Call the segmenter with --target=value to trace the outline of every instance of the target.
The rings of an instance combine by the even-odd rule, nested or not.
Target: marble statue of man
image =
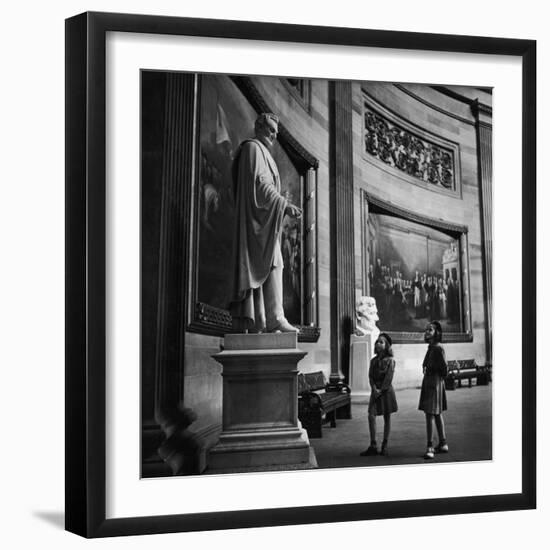
[[[255,138],[243,141],[234,158],[233,170],[235,205],[234,280],[231,310],[234,326],[241,331],[249,330],[255,332],[298,332],[287,320],[283,308],[283,260],[281,252],[281,230],[284,216],[301,217],[301,209],[289,203],[281,193],[281,184],[278,169],[270,151],[278,132],[278,117],[270,113],[262,113],[257,119],[255,125]]]

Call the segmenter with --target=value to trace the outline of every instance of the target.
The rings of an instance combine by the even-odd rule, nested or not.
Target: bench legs
[[[322,438],[322,432],[323,416],[321,411],[309,411],[305,413],[300,414],[300,420],[304,429],[306,429],[310,438]],[[351,402],[346,405],[332,410],[326,413],[325,420],[330,423],[331,428],[336,428],[336,419],[351,419]]]
[[[488,374],[484,373],[482,373],[477,376],[476,385],[488,385],[489,383],[489,378]]]
[[[462,387],[462,380],[468,380],[468,387],[471,388],[473,384],[472,380],[476,379],[476,385],[488,385],[490,381],[491,377],[489,369],[485,367],[479,367],[474,370],[469,369],[465,371],[450,371],[445,380],[445,388],[448,390],[453,390],[457,387]]]
[[[309,438],[322,438],[322,429],[323,419],[321,414],[312,414],[310,413],[301,418],[302,426],[307,430]],[[330,423],[331,428],[336,428],[336,409],[326,413],[325,419]]]
[[[350,419],[352,418],[351,411],[351,402],[346,405],[337,409],[336,412],[336,418],[343,419]]]
[[[447,377],[445,380],[445,389],[450,391],[454,391],[456,389],[457,385],[457,381],[453,378]]]
[[[322,438],[322,413],[319,409],[318,411],[309,411],[301,415],[300,416],[300,420],[304,429],[306,429],[309,438]]]
[[[336,419],[351,419],[351,403],[349,404],[330,411],[326,414],[326,418],[330,423],[331,428],[336,428]]]
[[[472,386],[472,377],[468,378],[468,387],[471,388]],[[458,386],[461,387],[462,387],[462,380],[460,379],[458,379]]]
[[[322,438],[322,427],[320,422],[317,424],[310,424],[306,429],[309,438]]]

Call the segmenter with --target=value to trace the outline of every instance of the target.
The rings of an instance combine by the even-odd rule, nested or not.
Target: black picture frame
[[[317,523],[527,509],[536,507],[536,347],[535,343],[536,283],[536,41],[526,40],[264,23],[88,12],[66,20],[66,529],[84,537],[97,537]],[[523,347],[521,376],[522,450],[522,489],[519,493],[437,499],[313,506],[106,519],[105,457],[106,453],[106,175],[106,112],[105,108],[106,74],[105,57],[106,35],[109,31],[338,45],[516,56],[522,60],[522,298],[522,339],[531,345]]]

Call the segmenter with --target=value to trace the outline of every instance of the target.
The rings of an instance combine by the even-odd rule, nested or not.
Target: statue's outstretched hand
[[[302,210],[298,207],[292,204],[288,204],[285,209],[285,215],[287,215],[294,218],[300,218],[302,214]]]

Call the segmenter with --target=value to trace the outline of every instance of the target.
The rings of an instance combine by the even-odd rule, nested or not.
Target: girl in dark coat
[[[397,403],[392,383],[395,366],[392,349],[392,342],[390,336],[381,332],[375,343],[375,356],[371,360],[369,370],[369,381],[371,388],[371,393],[368,410],[369,429],[371,442],[369,447],[360,456],[372,456],[378,454],[376,439],[376,416],[384,416],[384,437],[380,451],[380,455],[387,455],[387,446],[391,425],[391,414],[397,411]]]
[[[441,452],[448,452],[449,450],[446,439],[443,413],[447,408],[447,403],[444,380],[447,375],[447,366],[444,349],[441,345],[442,335],[442,329],[440,323],[432,320],[428,325],[425,332],[424,339],[428,344],[428,349],[423,362],[423,378],[418,409],[424,411],[426,419],[427,443],[427,448],[424,459],[434,459],[434,451]],[[435,450],[433,444],[433,424],[435,420],[439,443]]]

